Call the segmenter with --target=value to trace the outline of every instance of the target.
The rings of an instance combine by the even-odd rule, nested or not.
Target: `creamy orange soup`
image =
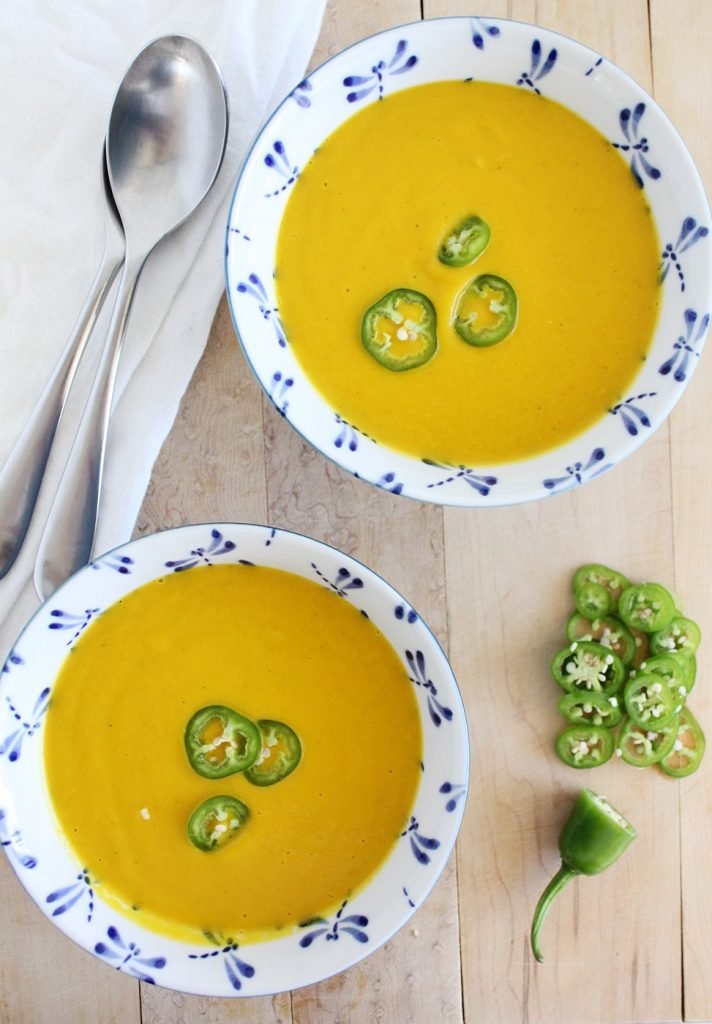
[[[275,569],[239,566],[211,566],[171,575],[139,588],[98,617],[77,642],[55,684],[46,721],[45,758],[50,795],[63,833],[105,898],[127,913],[139,913],[145,926],[194,941],[203,932],[255,941],[334,909],[368,879],[386,857],[406,825],[420,775],[421,727],[412,685],[393,647],[348,600],[313,582]],[[279,783],[264,788],[250,784],[241,773],[218,781],[199,776],[187,762],[183,732],[194,711],[211,704],[224,704],[255,720],[269,718],[287,722],[301,738],[303,753],[298,767]],[[203,852],[188,842],[186,825],[197,804],[221,793],[241,799],[251,813],[242,831],[224,848]]]
[[[296,181],[284,215],[278,243],[276,276],[280,312],[292,350],[317,390],[343,418],[374,438],[411,455],[452,464],[493,464],[538,454],[580,434],[624,397],[650,345],[658,311],[658,239],[645,197],[619,151],[583,120],[559,104],[519,88],[482,82],[442,82],[396,92],[356,113],[321,145]],[[395,288],[415,289],[429,297],[437,312],[438,352],[425,365],[399,373],[384,368],[362,347],[360,333],[363,313],[383,295]],[[469,280],[480,274],[495,274],[511,282],[519,302],[515,331],[500,343],[481,349],[462,342],[451,324],[457,299]],[[438,246],[452,226],[471,214],[483,218],[492,230],[489,245],[473,265],[455,269],[438,262]]]

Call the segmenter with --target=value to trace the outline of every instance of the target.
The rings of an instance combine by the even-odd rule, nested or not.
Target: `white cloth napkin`
[[[25,0],[0,4],[0,466],[4,463],[66,341],[100,261],[104,238],[103,196],[100,175],[102,145],[114,94],[125,69],[146,43],[163,34],[187,34],[202,43],[221,67],[229,95],[230,133],[225,161],[213,190],[190,221],[162,243],[146,264],[134,305],[120,365],[108,443],[97,550],[105,550],[130,538],[155,458],[173,422],[180,401],[204,346],[223,287],[224,238],[227,210],[239,167],[260,124],[303,76],[319,32],[325,0],[133,0],[119,4],[112,0]],[[112,295],[77,381],[77,396],[71,399],[24,552],[0,585],[0,665],[12,636],[34,605],[28,584],[41,529],[97,360],[97,346],[107,331]]]

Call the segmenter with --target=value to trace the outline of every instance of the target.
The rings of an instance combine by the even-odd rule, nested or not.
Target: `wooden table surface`
[[[136,535],[193,521],[254,521],[295,529],[343,549],[373,567],[413,602],[448,651],[467,706],[473,755],[470,799],[454,857],[430,897],[404,930],[362,964],[320,985],[271,998],[211,1000],[140,985],[78,949],[43,917],[23,891],[3,858],[0,867],[0,1021],[4,1024],[186,1024],[236,1022],[255,1024],[435,1024],[440,1021],[474,1024],[592,1024],[712,1020],[712,756],[689,781],[672,782],[654,772],[639,772],[617,761],[583,777],[558,762],[551,748],[559,723],[548,665],[569,608],[568,588],[572,569],[584,561],[604,561],[637,578],[657,578],[674,586],[708,637],[712,637],[711,570],[712,459],[706,441],[712,404],[712,360],[707,355],[671,418],[626,462],[594,482],[539,503],[503,509],[455,510],[408,501],[351,478],[302,441],[266,400],[239,351],[224,300],[217,312],[209,343],[157,463],[136,527]],[[369,33],[424,17],[472,13],[534,22],[576,38],[615,62],[654,95],[684,138],[708,187],[712,191],[712,142],[710,138],[712,3],[708,0],[484,0],[476,6],[451,0],[330,0],[313,65]],[[544,931],[546,964],[536,965],[528,948],[528,925],[539,893],[558,865],[556,841],[573,796],[584,783],[604,793],[638,826],[639,838],[620,862],[602,877],[575,881],[555,905]],[[706,678],[712,657],[703,647],[693,707],[712,736],[712,690]]]

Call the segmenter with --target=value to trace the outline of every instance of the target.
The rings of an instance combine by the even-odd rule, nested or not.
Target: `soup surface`
[[[163,578],[139,588],[98,617],[77,642],[55,684],[46,721],[45,758],[51,798],[63,832],[104,895],[126,912],[140,911],[144,925],[194,942],[205,931],[217,936],[257,940],[337,907],[378,868],[406,826],[420,776],[421,728],[413,687],[396,653],[380,632],[347,600],[317,583],[277,570],[232,565],[197,568]],[[184,730],[194,711],[211,704],[227,705],[254,719],[276,719],[287,723],[299,734],[304,752],[297,768],[279,783],[260,788],[238,773],[219,780],[201,777],[190,766],[184,748]],[[200,802],[217,795],[235,796],[249,806],[250,818],[237,836],[221,849],[202,852],[187,839],[187,821]]]
[[[414,456],[451,464],[494,464],[542,453],[585,430],[623,398],[649,348],[658,310],[658,240],[646,200],[619,151],[590,125],[559,104],[519,88],[489,83],[453,81],[424,85],[391,94],[356,113],[319,147],[295,183],[283,219],[277,248],[277,299],[291,349],[316,388],[340,416],[377,440]],[[397,288],[415,289],[431,299],[437,314],[438,349],[429,363],[397,373],[379,364],[361,344],[361,322],[365,311],[383,295]],[[463,342],[451,324],[457,300],[467,283],[479,274],[498,275],[512,284],[518,300],[518,319],[512,334],[499,344],[481,348]],[[438,247],[450,230],[469,215],[484,219],[492,232],[487,248],[471,266],[453,268],[438,261]]]

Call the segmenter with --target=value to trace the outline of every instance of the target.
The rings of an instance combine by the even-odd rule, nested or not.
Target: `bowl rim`
[[[176,959],[182,954],[184,960],[188,949],[199,951],[195,955],[188,953],[190,959],[204,961],[212,972],[186,977],[185,964],[177,965],[181,975],[177,981],[163,974],[165,963],[159,964],[154,977],[139,977],[165,988],[199,995],[237,997],[270,995],[293,990],[325,980],[359,963],[393,937],[406,923],[427,898],[440,877],[451,856],[458,834],[467,801],[471,764],[467,716],[463,698],[445,651],[430,627],[403,595],[378,572],[360,560],[332,545],[292,529],[275,527],[259,523],[235,522],[224,520],[217,522],[200,522],[164,529],[137,538],[103,553],[91,563],[81,569],[60,586],[54,594],[35,611],[18,635],[0,672],[0,697],[5,698],[0,707],[0,727],[8,716],[5,705],[10,702],[8,692],[11,688],[11,676],[5,674],[13,654],[22,647],[22,642],[41,629],[43,618],[50,614],[50,608],[65,595],[80,590],[85,581],[98,578],[93,573],[98,568],[117,568],[112,562],[125,556],[148,551],[150,556],[150,576],[122,587],[121,593],[128,593],[157,577],[182,570],[159,566],[159,554],[157,550],[166,539],[179,541],[175,549],[188,550],[189,544],[180,544],[181,540],[215,535],[216,531],[224,537],[235,537],[234,551],[246,544],[256,546],[258,542],[271,546],[282,539],[287,545],[287,562],[290,557],[304,561],[310,555],[328,556],[332,569],[337,563],[359,573],[364,582],[363,591],[364,595],[370,583],[376,602],[395,599],[414,616],[413,625],[418,636],[416,643],[422,644],[431,660],[430,670],[433,677],[444,689],[450,708],[454,710],[454,723],[457,730],[454,740],[458,753],[461,785],[447,819],[440,817],[441,823],[447,820],[448,828],[436,833],[441,840],[431,858],[432,865],[417,892],[412,892],[397,911],[395,924],[391,921],[388,927],[379,929],[373,919],[367,930],[376,932],[373,938],[361,939],[347,948],[345,943],[331,943],[331,949],[341,949],[338,960],[326,969],[318,965],[324,961],[319,954],[299,965],[298,972],[300,976],[296,981],[292,977],[288,985],[274,984],[274,975],[291,973],[286,969],[282,970],[282,965],[265,967],[265,959],[280,960],[291,955],[286,943],[296,946],[299,928],[290,929],[287,935],[268,941],[237,943],[232,948],[228,939],[224,948],[217,950],[197,942],[193,946],[186,940],[170,938],[151,928],[134,921],[127,914],[117,912],[111,904],[103,900],[95,884],[93,894],[96,918],[102,911],[104,923],[108,917],[117,918],[117,932],[138,934],[142,946],[160,946],[172,953],[170,957],[153,958],[155,967],[158,960]],[[10,780],[9,762],[1,756],[7,752],[3,743],[6,729],[0,735],[0,838],[11,866],[28,895],[45,916],[79,947],[134,978],[138,976],[131,962],[125,967],[105,959],[98,947],[105,946],[105,938],[97,943],[98,933],[81,920],[68,920],[67,916],[57,917],[56,901],[51,907],[47,897],[43,900],[37,896],[41,889],[48,890],[51,868],[43,882],[37,882],[38,875],[30,879],[33,871],[27,871],[21,860],[34,851],[24,845],[24,840],[17,827],[11,832],[7,821],[8,808],[16,826],[21,823],[23,830],[22,814],[13,806],[12,794],[19,784]],[[233,956],[238,947],[247,959],[261,964],[258,974],[269,975],[265,982],[243,982],[243,986],[227,984],[220,971],[223,961]],[[402,859],[406,844],[401,837],[375,872],[355,891],[354,901],[364,897],[375,888],[380,878],[388,872],[393,873],[394,858],[398,855]],[[85,870],[61,830],[55,816],[50,813],[50,822],[44,825],[53,834],[56,844],[60,845],[67,859],[74,867],[74,877]],[[44,771],[44,743],[40,738],[33,763],[34,768],[39,774],[43,788],[43,802],[40,808],[34,805],[33,814],[44,814],[51,806]],[[374,623],[386,640],[395,650],[402,664],[406,667],[402,651],[384,628],[385,607],[383,614]],[[272,566],[294,573],[333,590],[337,589],[333,583],[317,575],[309,576],[295,568],[287,568],[277,564]],[[426,746],[426,721],[425,700],[420,698],[420,690],[415,689],[416,700],[423,733],[424,751]],[[421,776],[411,812],[415,811],[419,802],[426,799],[432,804],[432,794],[425,794],[425,773]],[[72,648],[67,645],[61,658],[57,655],[58,667],[62,665]],[[101,611],[111,606],[119,598],[115,597],[102,605]],[[31,693],[41,685],[36,681],[25,689]],[[344,906],[336,914],[329,912],[335,924]],[[310,943],[302,939],[298,944],[306,948]],[[282,556],[277,556],[277,563],[286,561]],[[227,979],[232,980],[226,963]],[[436,671],[431,671],[437,658]],[[409,674],[412,682],[421,685]],[[106,932],[111,940],[111,928]],[[58,668],[51,685],[56,681]],[[92,892],[90,879],[87,884]],[[351,597],[343,592],[342,597]],[[240,562],[236,556],[232,561]],[[271,557],[270,565],[276,560]],[[37,667],[32,672],[37,675]]]
[[[229,310],[235,334],[248,366],[268,399],[302,440],[340,468],[358,479],[403,497],[453,507],[503,507],[557,496],[594,479],[618,465],[631,455],[665,423],[680,399],[699,360],[695,359],[689,366],[684,386],[668,390],[666,398],[652,423],[644,423],[647,431],[627,429],[627,435],[615,443],[612,458],[592,442],[591,435],[609,422],[610,416],[633,397],[606,412],[590,427],[556,446],[528,458],[502,463],[497,467],[484,464],[478,469],[462,465],[449,467],[453,476],[444,480],[393,487],[374,471],[365,473],[347,463],[342,449],[330,451],[325,439],[316,440],[307,428],[298,424],[279,406],[270,392],[268,381],[258,371],[239,325],[230,270],[232,222],[243,182],[260,145],[295,93],[306,82],[321,78],[333,64],[359,48],[365,48],[377,40],[410,30],[425,33],[434,26],[478,21],[490,26],[509,26],[519,32],[530,31],[560,42],[575,53],[585,54],[608,69],[649,105],[675,144],[677,156],[684,166],[685,178],[695,190],[700,206],[698,214],[708,233],[712,214],[702,178],[686,144],[673,122],[652,94],[617,63],[573,37],[554,29],[515,19],[462,14],[419,19],[388,27],[356,40],[318,64],[276,106],[252,140],[240,167],[229,203],[225,232],[224,269]],[[538,486],[530,482],[525,488],[505,495],[496,488],[481,487],[471,480],[497,483],[497,478],[490,475],[494,469],[510,470],[519,467],[530,467],[558,455],[558,469],[565,475],[560,479],[544,478]],[[712,256],[707,252],[706,267],[705,305],[712,308]],[[331,411],[339,423],[343,422],[334,408],[313,386],[300,364],[299,370],[322,406]],[[422,461],[379,442],[383,451],[414,466]],[[661,285],[660,308],[648,351],[650,355],[660,330],[665,295]],[[696,356],[702,355],[709,317],[708,312],[696,343]],[[462,477],[470,484],[456,491],[445,486]],[[548,97],[585,119],[574,107],[557,97]],[[661,247],[664,241],[656,220],[655,225]],[[639,374],[627,386],[634,392]],[[442,76],[427,81],[444,80]]]

